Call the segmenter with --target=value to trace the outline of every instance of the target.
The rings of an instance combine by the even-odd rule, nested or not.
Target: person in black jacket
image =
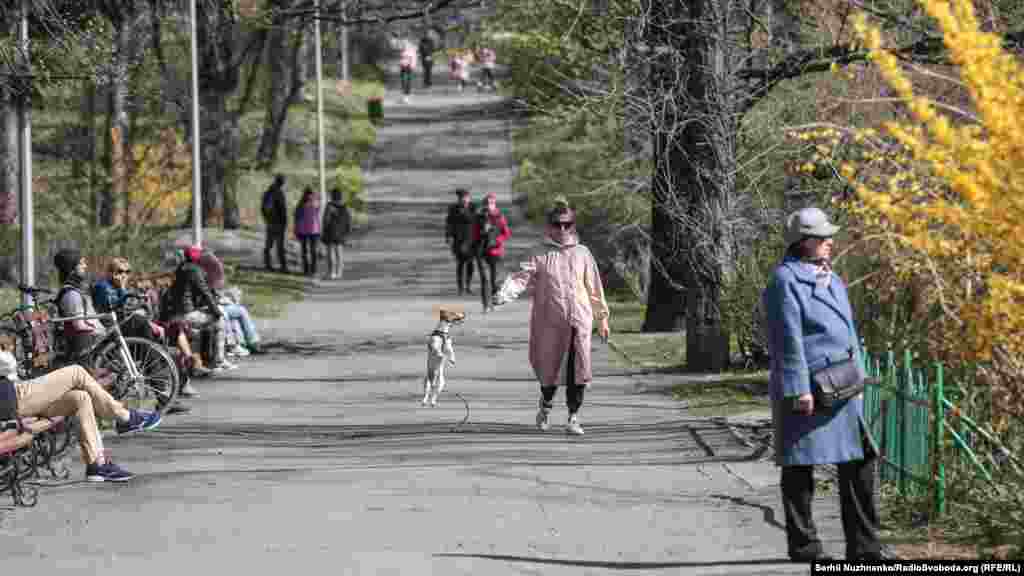
[[[474,220],[475,206],[471,201],[469,191],[459,187],[456,191],[459,201],[449,206],[448,215],[446,221],[446,243],[450,243],[451,249],[457,263],[457,277],[458,294],[472,294],[471,285],[474,263],[474,245],[471,232]]]
[[[272,184],[265,192],[262,199],[261,211],[266,224],[266,241],[264,249],[264,256],[265,266],[268,271],[272,271],[271,252],[276,244],[280,269],[284,274],[288,272],[285,250],[285,235],[287,228],[287,202],[284,190],[285,178],[283,174],[277,174]]]
[[[424,88],[431,88],[432,82],[433,54],[435,50],[435,43],[428,30],[420,40],[418,48],[419,55],[423,72],[423,82]]]
[[[338,188],[332,188],[330,195],[331,199],[325,207],[321,229],[321,241],[326,245],[328,266],[327,279],[340,279],[342,275],[343,263],[343,255],[342,248],[351,229],[351,215],[348,208],[343,202],[342,191]]]
[[[184,250],[184,260],[175,271],[174,281],[169,290],[169,307],[165,314],[173,321],[187,321],[191,326],[211,331],[214,338],[215,348],[212,370],[216,372],[238,367],[228,362],[225,356],[225,331],[226,325],[224,316],[208,283],[206,275],[199,262],[202,252],[201,246],[193,245]],[[182,389],[182,396],[190,396]]]

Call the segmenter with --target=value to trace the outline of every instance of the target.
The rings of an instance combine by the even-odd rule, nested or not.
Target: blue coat
[[[851,346],[855,352],[858,366],[863,366],[847,290],[844,282],[832,273],[828,287],[818,287],[813,267],[792,258],[787,258],[775,269],[771,282],[763,294],[769,352],[771,359],[771,381],[770,385],[775,433],[776,463],[781,466],[835,463],[861,459],[865,456],[862,439],[863,411],[862,394],[840,404],[830,411],[823,411],[816,407],[814,414],[808,416],[792,411],[796,398],[811,391],[810,373],[825,365],[829,358],[837,360],[848,357]]]

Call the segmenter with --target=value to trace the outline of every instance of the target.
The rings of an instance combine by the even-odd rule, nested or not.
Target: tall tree
[[[623,111],[628,155],[645,149],[633,128],[642,126],[651,133],[651,270],[644,329],[648,331],[687,330],[687,367],[696,370],[718,370],[728,362],[728,317],[723,305],[724,290],[737,281],[736,262],[763,232],[771,214],[760,207],[737,156],[744,123],[750,111],[783,82],[865,59],[867,54],[852,33],[850,17],[858,8],[871,12],[901,44],[896,51],[903,58],[927,61],[942,57],[943,45],[933,26],[903,0],[867,3],[855,0],[610,0],[599,10],[586,10],[587,2],[570,11],[564,3],[539,4],[522,0],[503,0],[501,22],[518,33],[519,45],[536,46],[534,64],[513,72],[513,80],[537,109],[572,118],[565,105],[581,110],[595,107],[595,98],[580,97],[599,93],[601,99],[621,88],[613,82],[595,86],[593,68],[614,69],[618,63],[627,63]],[[608,36],[592,33],[595,28],[606,32],[614,21],[626,23],[620,51],[608,51]],[[999,21],[1014,23],[1007,10],[1020,10],[1019,1],[991,0],[992,14],[1003,14]],[[1004,36],[1008,45],[1019,46],[1023,30],[1012,30]],[[636,90],[629,81],[638,70],[648,75]]]
[[[297,30],[292,27],[286,27],[286,19],[279,13],[271,13],[272,25],[266,32],[266,51],[268,64],[267,91],[265,102],[265,111],[264,125],[257,156],[257,163],[259,167],[270,170],[274,166],[289,108],[298,102],[306,77],[306,59],[301,57],[307,36],[302,29]]]
[[[110,177],[110,186],[102,188],[98,193],[99,201],[97,206],[99,225],[106,226],[121,224],[130,204],[128,182],[131,144],[129,113],[127,105],[129,87],[129,70],[135,58],[135,49],[140,44],[127,36],[139,28],[135,23],[142,5],[134,0],[96,0],[97,8],[111,24],[111,60],[105,80],[107,99],[107,117],[104,141]]]

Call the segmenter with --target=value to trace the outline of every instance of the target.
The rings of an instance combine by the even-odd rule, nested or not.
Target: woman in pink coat
[[[565,200],[559,200],[548,215],[548,224],[544,240],[521,265],[521,270],[509,275],[494,300],[495,305],[501,305],[531,290],[533,299],[530,327],[529,359],[542,388],[536,422],[541,431],[549,429],[548,417],[557,387],[564,384],[569,415],[565,433],[582,436],[583,430],[576,415],[582,403],[584,390],[592,380],[590,349],[594,320],[599,321],[598,332],[607,341],[609,311],[597,265],[589,249],[579,243],[575,231],[575,214]]]

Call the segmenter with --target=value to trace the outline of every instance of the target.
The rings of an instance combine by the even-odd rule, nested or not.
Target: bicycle
[[[48,308],[55,303],[51,291],[44,288],[18,285],[19,292],[32,296],[34,303],[30,305],[20,304],[12,310],[0,317],[0,349],[10,349],[17,361],[17,373],[19,378],[28,379],[38,376],[49,371],[52,358],[50,343],[52,339],[52,331],[48,322]],[[40,298],[41,295],[51,296],[48,298]]]
[[[176,399],[180,377],[176,364],[170,354],[161,345],[143,338],[123,336],[119,319],[116,312],[60,318],[49,317],[48,312],[40,307],[54,304],[54,298],[29,306],[21,305],[8,315],[14,319],[15,346],[22,349],[14,353],[18,360],[20,377],[31,378],[46,372],[54,364],[80,364],[90,369],[112,396],[130,408],[163,412]],[[75,320],[95,320],[103,321],[110,326],[104,334],[73,358],[68,358],[66,351],[61,350],[62,338],[43,334],[40,325],[61,326]],[[53,294],[49,290],[19,285],[19,291],[30,294]],[[37,359],[42,350],[40,339],[46,339],[46,361]],[[10,328],[0,328],[0,332],[12,330]]]

